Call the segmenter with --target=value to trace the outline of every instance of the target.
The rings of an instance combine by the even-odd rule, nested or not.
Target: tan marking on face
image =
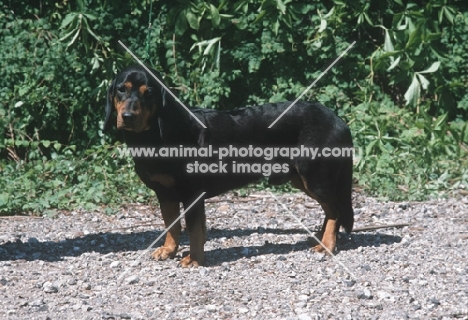
[[[139,87],[139,91],[140,95],[142,95],[147,91],[148,87],[146,85],[142,85]]]
[[[119,101],[115,96],[114,98],[114,106],[116,110],[117,114],[117,129],[122,129],[125,125],[123,121],[122,114],[126,107],[126,102],[124,101]]]
[[[125,87],[129,89],[131,89],[133,86],[131,82],[130,81],[126,81],[124,84]]]
[[[136,117],[131,123],[125,123],[123,119],[122,114],[127,110],[129,101],[128,99],[120,100],[116,95],[113,100],[115,108],[117,113],[117,130],[125,130],[137,132],[138,133],[150,129],[149,119],[155,112],[154,107],[150,110],[143,108],[139,100],[133,102],[131,113]],[[139,91],[144,89],[147,90],[147,86],[140,86]],[[125,82],[125,87],[131,86],[131,82]]]

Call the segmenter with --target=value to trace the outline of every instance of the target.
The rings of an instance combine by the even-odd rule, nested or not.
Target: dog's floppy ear
[[[167,106],[169,102],[168,99],[169,95],[166,90],[161,84],[161,83],[165,83],[160,73],[153,69],[150,69],[152,74],[147,74],[147,76],[150,81],[151,85],[154,89],[154,94],[156,98],[156,102],[157,101],[161,103],[161,104],[157,106],[163,108]],[[156,77],[159,81],[153,78]]]
[[[112,126],[112,120],[113,122],[112,116],[114,108],[113,103],[113,98],[115,91],[115,79],[110,85],[107,91],[106,103],[105,112],[105,119],[103,127],[103,132],[107,132]]]

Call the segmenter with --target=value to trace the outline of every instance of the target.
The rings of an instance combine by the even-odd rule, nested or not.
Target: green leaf
[[[8,193],[0,193],[0,208],[6,206],[8,204],[10,196]]]
[[[76,17],[76,13],[71,13],[67,14],[61,24],[60,29],[63,29],[67,27]]]
[[[277,2],[277,7],[281,12],[283,15],[286,14],[286,7],[284,3],[280,0],[276,0]]]
[[[366,148],[365,152],[366,156],[370,156],[373,148],[374,146],[378,141],[376,138],[375,140],[371,141],[366,147]]]
[[[455,11],[454,9],[450,7],[444,6],[443,8],[442,6],[442,11],[443,11],[445,16],[448,21],[452,24],[454,23],[454,15]]]
[[[178,16],[177,17],[175,23],[175,32],[177,35],[181,35],[184,34],[187,29],[188,25],[187,23],[187,19],[185,14],[185,10],[182,10]]]
[[[198,30],[200,26],[200,22],[198,18],[194,13],[189,10],[186,15],[186,18],[189,25],[192,29]]]
[[[278,35],[280,24],[279,20],[277,19],[273,26],[273,30],[275,35]]]
[[[428,90],[427,89],[430,83],[424,76],[418,73],[416,73],[416,74],[421,85],[424,90]]]
[[[391,59],[393,59],[393,61],[390,66],[387,70],[388,71],[390,71],[396,67],[399,63],[401,59],[401,56],[397,57],[395,60],[392,56]]]
[[[428,69],[427,69],[423,71],[417,72],[421,74],[426,73],[431,73],[435,72],[439,69],[441,62],[439,61],[434,62]]]
[[[333,15],[335,8],[336,7],[332,7],[328,13],[323,16],[323,19],[327,19]]]
[[[448,117],[448,113],[443,113],[445,114],[440,115],[436,120],[434,124],[434,130],[439,130],[443,129],[444,124],[445,124]]]
[[[417,44],[420,44],[422,41],[422,36],[421,27],[420,25],[414,29],[411,33],[409,37],[408,41],[405,47],[405,49],[408,49]]]
[[[394,48],[390,35],[389,31],[386,28],[385,30],[385,34],[384,47],[384,51],[387,52],[391,52],[395,51]]]
[[[323,32],[327,27],[327,21],[325,19],[321,19],[320,24],[320,26],[318,30],[319,33]]]
[[[405,92],[404,96],[406,101],[406,105],[416,105],[420,96],[420,84],[418,80],[416,75],[414,75],[411,84],[406,92]]]
[[[266,10],[262,10],[257,16],[255,20],[253,22],[254,24],[261,20],[265,15],[267,12]]]
[[[218,27],[220,22],[220,15],[218,9],[212,4],[210,4],[210,8],[212,21],[214,27]]]

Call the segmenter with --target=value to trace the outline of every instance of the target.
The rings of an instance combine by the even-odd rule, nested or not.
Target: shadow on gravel
[[[39,241],[35,238],[30,238],[25,242],[18,240],[14,242],[7,242],[0,245],[0,261],[28,260],[27,261],[41,260],[53,262],[62,260],[66,257],[76,257],[88,252],[96,252],[102,254],[131,251],[138,251],[146,249],[161,233],[161,231],[147,231],[131,233],[114,233],[110,232],[86,235],[70,239],[65,239],[57,242],[53,241]],[[307,240],[299,241],[293,244],[278,244],[267,242],[258,246],[254,245],[210,250],[206,250],[206,259],[209,266],[219,265],[223,263],[237,260],[244,257],[271,254],[281,255],[296,251],[306,251],[317,243],[310,236]],[[391,244],[400,242],[402,237],[378,233],[368,233],[364,234],[353,234],[349,236],[341,233],[337,245],[340,251],[354,250],[360,247],[379,246],[383,244]],[[260,234],[264,233],[281,235],[294,234],[302,234],[307,235],[306,231],[299,229],[234,229],[230,230],[210,229],[208,233],[208,241],[221,238],[247,237],[253,234]],[[188,237],[185,231],[180,241],[182,246],[188,246]],[[164,240],[161,239],[154,247],[160,246]]]
[[[235,261],[244,257],[249,257],[269,254],[282,255],[297,251],[306,251],[318,244],[315,239],[309,236],[306,240],[301,241],[291,244],[278,244],[267,242],[263,245],[259,246],[251,246],[237,247],[209,250],[205,252],[206,266],[215,266],[220,265],[224,262],[228,262]],[[344,233],[340,233],[337,242],[338,251],[334,253],[338,254],[342,251],[354,250],[360,247],[377,247],[383,244],[389,245],[401,242],[401,237],[397,236],[379,233],[368,234],[362,234],[358,233],[349,235]],[[209,239],[213,238],[213,233],[219,232],[217,238],[223,237],[227,238],[235,236],[247,236],[254,233],[258,233],[258,230],[209,230]],[[266,229],[264,233],[281,234],[301,234],[308,235],[307,231],[300,229],[293,229],[289,230],[281,229]],[[313,234],[320,239],[321,235],[317,232]]]

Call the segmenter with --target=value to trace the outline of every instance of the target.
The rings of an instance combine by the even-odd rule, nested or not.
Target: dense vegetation
[[[210,0],[163,0],[152,3],[148,0],[114,1],[103,0],[57,1],[4,0],[0,6],[0,213],[29,212],[50,214],[55,210],[75,207],[112,209],[121,203],[147,201],[151,194],[135,177],[130,160],[117,157],[115,147],[119,142],[119,135],[103,136],[101,129],[106,88],[116,71],[128,64],[135,63],[119,44],[118,39],[163,74],[166,80],[185,102],[210,108],[226,109],[296,98],[353,40],[358,42],[339,63],[324,76],[305,97],[310,100],[317,100],[332,108],[350,124],[359,153],[355,168],[356,185],[370,194],[391,199],[419,199],[443,195],[452,190],[468,187],[468,90],[468,10],[464,0],[388,0],[326,1],[282,0]]]

